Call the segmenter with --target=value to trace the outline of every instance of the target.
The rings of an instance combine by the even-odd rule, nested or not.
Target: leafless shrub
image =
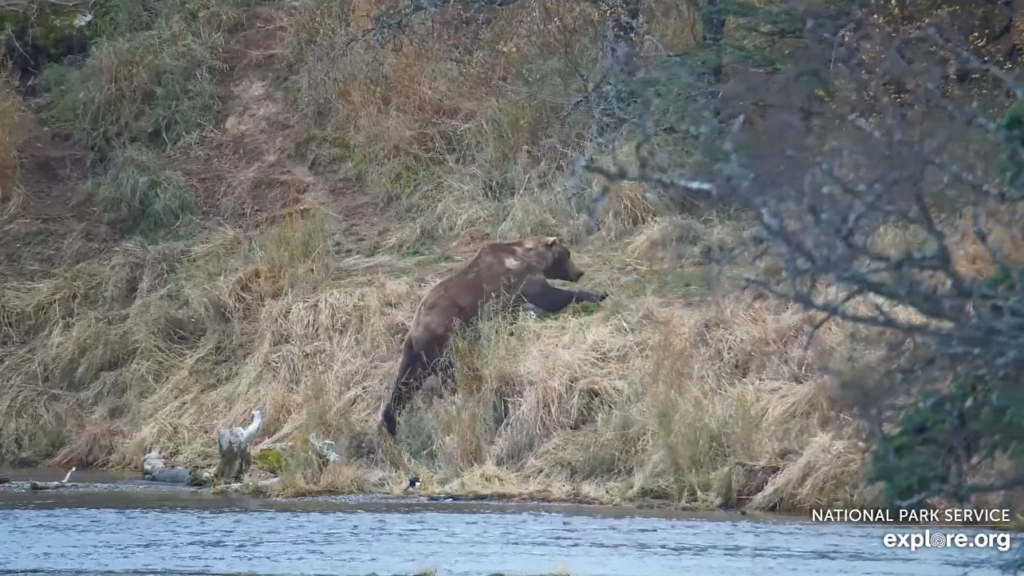
[[[945,433],[943,482],[929,480],[899,500],[913,506],[935,495],[960,498],[1024,484],[1024,475],[999,483],[975,482],[988,459],[1013,447],[1015,428],[993,433],[993,428],[1008,412],[1007,387],[1024,371],[1023,224],[1019,183],[1024,119],[1014,105],[1024,85],[1000,63],[977,55],[948,11],[917,4],[914,17],[894,11],[890,4],[867,0],[838,8],[793,8],[804,24],[804,35],[781,71],[733,67],[723,81],[676,119],[673,133],[697,135],[702,151],[684,165],[660,157],[657,144],[666,131],[647,120],[658,115],[659,98],[649,96],[639,123],[639,170],[609,169],[584,161],[582,166],[614,182],[628,179],[656,185],[669,196],[745,209],[760,231],[744,256],[781,263],[782,275],[747,274],[748,285],[821,314],[815,330],[833,319],[867,326],[893,346],[894,358],[904,368],[883,376],[888,402],[870,404],[875,415],[902,414],[928,389],[949,395],[952,385],[968,384],[971,391],[946,407],[938,419]],[[667,84],[689,72],[681,63],[655,80]],[[900,396],[915,401],[908,405],[894,403]]]

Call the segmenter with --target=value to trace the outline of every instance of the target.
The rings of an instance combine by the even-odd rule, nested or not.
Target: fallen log
[[[30,481],[29,487],[31,491],[49,490],[53,490],[62,488],[66,486],[72,473],[77,469],[73,466],[67,473],[63,480],[54,482],[42,482]]]
[[[167,466],[165,457],[158,453],[152,451],[143,458],[143,479],[160,483],[183,484],[192,487],[206,486],[212,479],[212,473],[199,468],[171,467]]]
[[[252,410],[253,422],[245,429],[238,427],[231,430],[220,430],[217,435],[219,461],[213,473],[214,482],[231,484],[242,482],[252,464],[251,445],[257,434],[262,420],[260,410]]]
[[[162,483],[181,484],[192,487],[199,487],[208,485],[212,480],[212,472],[198,468],[171,467],[158,470],[146,479],[156,482]]]
[[[190,470],[182,467],[168,467],[157,470],[147,475],[143,479],[161,483],[184,484],[187,483],[190,475]]]

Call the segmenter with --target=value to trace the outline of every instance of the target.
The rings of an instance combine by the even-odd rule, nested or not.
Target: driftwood
[[[251,445],[257,434],[262,420],[260,410],[253,410],[253,422],[245,429],[238,427],[231,430],[220,430],[217,435],[219,461],[213,473],[214,480],[229,483],[241,483],[252,464]]]
[[[260,410],[253,410],[253,423],[246,428],[237,427],[230,430],[220,430],[217,435],[219,461],[215,468],[207,470],[196,467],[168,467],[166,458],[158,452],[150,452],[143,457],[143,479],[151,481],[175,484],[183,484],[193,487],[207,486],[217,481],[226,482],[230,484],[241,482],[251,466],[252,460],[250,453],[252,442],[259,430],[262,420],[262,416]]]
[[[53,490],[62,488],[66,486],[72,473],[77,469],[73,466],[67,473],[63,480],[54,482],[41,482],[31,481],[29,486],[31,490],[35,491],[44,490]]]
[[[143,479],[162,483],[183,484],[194,487],[208,485],[212,480],[212,472],[203,470],[199,468],[170,467],[166,466],[166,459],[159,453],[153,452],[146,455],[143,460]]]

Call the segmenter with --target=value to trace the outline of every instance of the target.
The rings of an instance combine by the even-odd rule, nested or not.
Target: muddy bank
[[[76,492],[140,491],[145,492],[187,491],[192,490],[183,484],[172,484],[145,480],[140,473],[130,471],[76,470],[71,475],[67,484],[57,489],[45,490],[51,493]],[[30,484],[34,482],[44,484],[56,483],[64,479],[67,474],[67,470],[55,468],[36,467],[26,468],[0,468],[0,498],[13,494],[31,491]]]
[[[54,468],[0,468],[0,478],[9,482],[0,483],[0,507],[28,504],[38,505],[47,502],[59,507],[100,507],[119,508],[158,505],[173,508],[216,508],[245,500],[245,509],[292,509],[316,510],[334,503],[345,505],[359,503],[374,506],[449,504],[459,506],[488,505],[502,511],[504,506],[517,511],[523,506],[548,506],[558,510],[569,506],[581,510],[595,507],[609,509],[661,511],[669,516],[685,510],[666,501],[649,501],[629,503],[614,507],[595,502],[575,500],[518,497],[490,494],[436,494],[410,490],[397,494],[376,492],[353,495],[277,496],[241,491],[226,493],[210,487],[189,487],[184,484],[159,482],[143,479],[140,474],[130,471],[88,470],[74,472],[70,482],[58,489],[35,491],[30,488],[31,482],[50,483],[63,479],[67,471]],[[739,517],[746,516],[747,512],[721,512]],[[703,513],[697,510],[684,509],[696,513]]]

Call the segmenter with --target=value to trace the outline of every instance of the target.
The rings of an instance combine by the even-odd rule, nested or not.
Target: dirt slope
[[[31,134],[21,149],[23,174],[22,183],[25,193],[22,206],[26,218],[40,222],[48,232],[59,238],[63,238],[73,234],[80,234],[83,240],[96,245],[104,245],[116,239],[114,233],[104,222],[102,216],[89,202],[84,193],[89,171],[89,155],[71,142],[67,134],[41,125],[33,120]]]
[[[317,205],[339,218],[364,225],[373,219],[372,207],[369,201],[352,194],[352,183],[342,175],[317,176],[296,159],[303,138],[279,89],[277,67],[284,37],[283,25],[277,11],[261,7],[248,19],[244,30],[229,38],[225,50],[228,69],[220,78],[218,90],[222,107],[214,129],[203,135],[193,147],[185,148],[168,156],[169,164],[186,175],[201,195],[207,220],[225,222],[244,229],[269,224],[287,214]]]

